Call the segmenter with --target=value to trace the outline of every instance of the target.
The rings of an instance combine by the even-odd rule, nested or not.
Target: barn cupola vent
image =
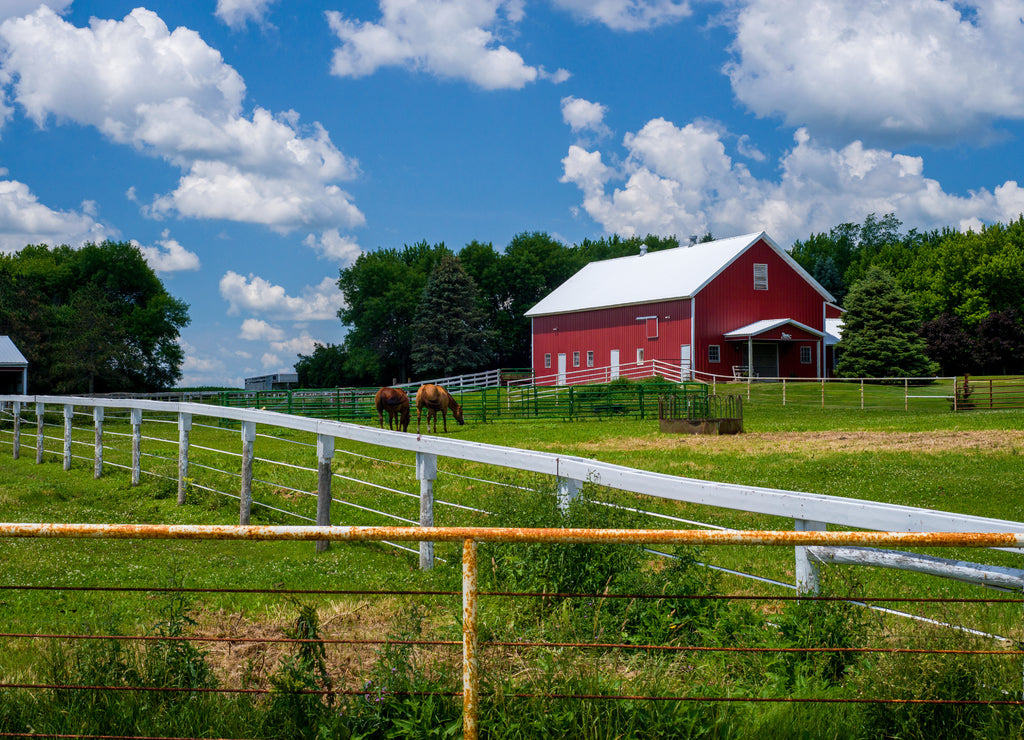
[[[639,255],[642,256],[646,255],[648,250],[648,245],[645,243],[641,243],[639,247]]]
[[[693,246],[697,243],[699,237],[695,234],[691,234],[689,237],[689,242],[688,246],[692,247]]]

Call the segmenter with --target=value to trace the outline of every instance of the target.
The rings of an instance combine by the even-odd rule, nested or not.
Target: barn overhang
[[[787,318],[762,320],[727,332],[724,336],[727,341],[756,341],[760,342],[769,341],[781,342],[800,341],[820,341],[825,334],[797,321]]]

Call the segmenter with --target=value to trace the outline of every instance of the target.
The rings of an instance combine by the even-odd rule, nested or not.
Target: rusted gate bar
[[[478,736],[478,635],[477,631],[478,591],[477,543],[469,538],[463,542],[463,734],[464,740],[476,740]]]
[[[477,542],[510,543],[569,543],[683,545],[824,546],[858,545],[863,546],[1012,548],[1024,548],[1024,532],[889,532],[867,531],[705,530],[441,527],[361,526],[203,525],[22,523],[0,523],[0,537],[112,539],[317,541],[377,541],[385,539],[403,541],[463,542],[469,538]]]

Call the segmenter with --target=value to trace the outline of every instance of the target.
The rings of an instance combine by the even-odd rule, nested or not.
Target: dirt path
[[[956,451],[990,453],[1011,453],[1024,451],[1024,430],[973,430],[968,431],[910,432],[882,432],[868,431],[751,433],[730,436],[690,435],[615,438],[597,442],[581,443],[577,448],[583,453],[596,455],[607,451],[625,452],[649,449],[669,450],[676,448],[695,450],[708,454],[744,454],[753,455],[782,452],[790,454],[819,454],[823,452],[856,452],[869,451],[914,452],[936,454]]]

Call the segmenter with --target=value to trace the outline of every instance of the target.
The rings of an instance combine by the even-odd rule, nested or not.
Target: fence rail
[[[415,542],[462,542],[462,609],[461,613],[462,647],[462,737],[473,740],[479,735],[480,673],[478,543],[569,543],[721,546],[725,545],[798,546],[896,545],[900,546],[1017,547],[1024,545],[1024,533],[962,532],[956,533],[765,531],[709,532],[705,531],[649,530],[542,529],[383,527],[294,527],[211,525],[139,525],[0,523],[0,538],[118,539],[279,541],[284,540],[349,542],[391,540]],[[786,701],[786,697],[703,697],[703,701]],[[1018,698],[951,701],[991,705],[1024,705]],[[646,646],[567,643],[565,647],[582,647],[642,649]],[[75,687],[6,683],[4,688],[66,689]],[[1020,650],[1005,647],[985,652],[1014,658],[1024,655]],[[653,696],[649,700],[693,700],[697,697]],[[617,696],[589,696],[593,699],[622,699],[631,697]],[[819,649],[833,653],[840,645],[824,645]],[[882,702],[886,699],[861,698],[842,700]],[[699,648],[683,646],[665,647],[693,652]],[[808,701],[837,701],[827,698],[803,700]],[[523,643],[509,643],[522,649]],[[540,642],[545,647],[557,645]],[[93,687],[89,690],[115,687]]]
[[[133,485],[140,480],[143,458],[142,422],[144,412],[161,424],[177,426],[177,439],[161,435],[151,443],[173,454],[160,453],[165,472],[159,474],[177,483],[177,502],[182,505],[193,490],[207,490],[233,497],[239,501],[239,524],[249,524],[254,505],[281,511],[254,498],[257,426],[313,434],[315,442],[300,446],[302,454],[316,459],[298,467],[315,482],[314,491],[295,485],[296,495],[316,500],[315,516],[299,517],[325,527],[337,518],[339,507],[390,520],[430,527],[435,526],[435,506],[474,508],[472,501],[454,502],[434,499],[439,459],[445,458],[539,475],[553,480],[559,501],[566,506],[588,485],[659,499],[790,519],[796,531],[821,531],[830,526],[879,531],[935,532],[1024,532],[1024,523],[857,499],[707,481],[653,472],[583,458],[390,430],[268,411],[142,400],[38,396],[0,396],[0,405],[10,405],[12,454],[18,458],[22,447],[21,419],[26,411],[34,412],[36,463],[44,462],[45,441],[59,439],[45,434],[46,406],[61,408],[64,425],[60,456],[67,471],[75,458],[90,460],[74,450],[91,447],[94,477],[100,477],[108,460],[104,460],[104,416],[119,411],[130,423],[131,452],[119,452],[118,466],[130,471]],[[419,514],[402,516],[373,505],[359,504],[333,495],[332,486],[338,474],[332,470],[332,460],[347,452],[335,449],[338,440],[370,444],[380,448],[415,453],[415,463],[406,475],[418,482],[419,494],[405,491],[401,484],[388,486],[349,479],[395,497],[419,500]],[[240,432],[239,447],[227,454],[237,467],[234,471],[194,465],[191,437],[195,418],[214,419],[221,431],[226,423]],[[802,545],[794,545],[796,589],[815,593],[819,587],[819,557]],[[959,561],[933,562],[907,554],[902,567],[963,579],[965,571]],[[977,563],[967,581],[984,584],[997,577],[1002,582],[1009,577],[1024,585],[1024,571]],[[430,568],[434,559],[432,542],[423,542],[419,552],[421,568]],[[92,444],[84,438],[86,430],[73,427],[75,416],[93,419]],[[235,486],[235,492],[220,491],[204,477],[216,473],[225,487]]]

